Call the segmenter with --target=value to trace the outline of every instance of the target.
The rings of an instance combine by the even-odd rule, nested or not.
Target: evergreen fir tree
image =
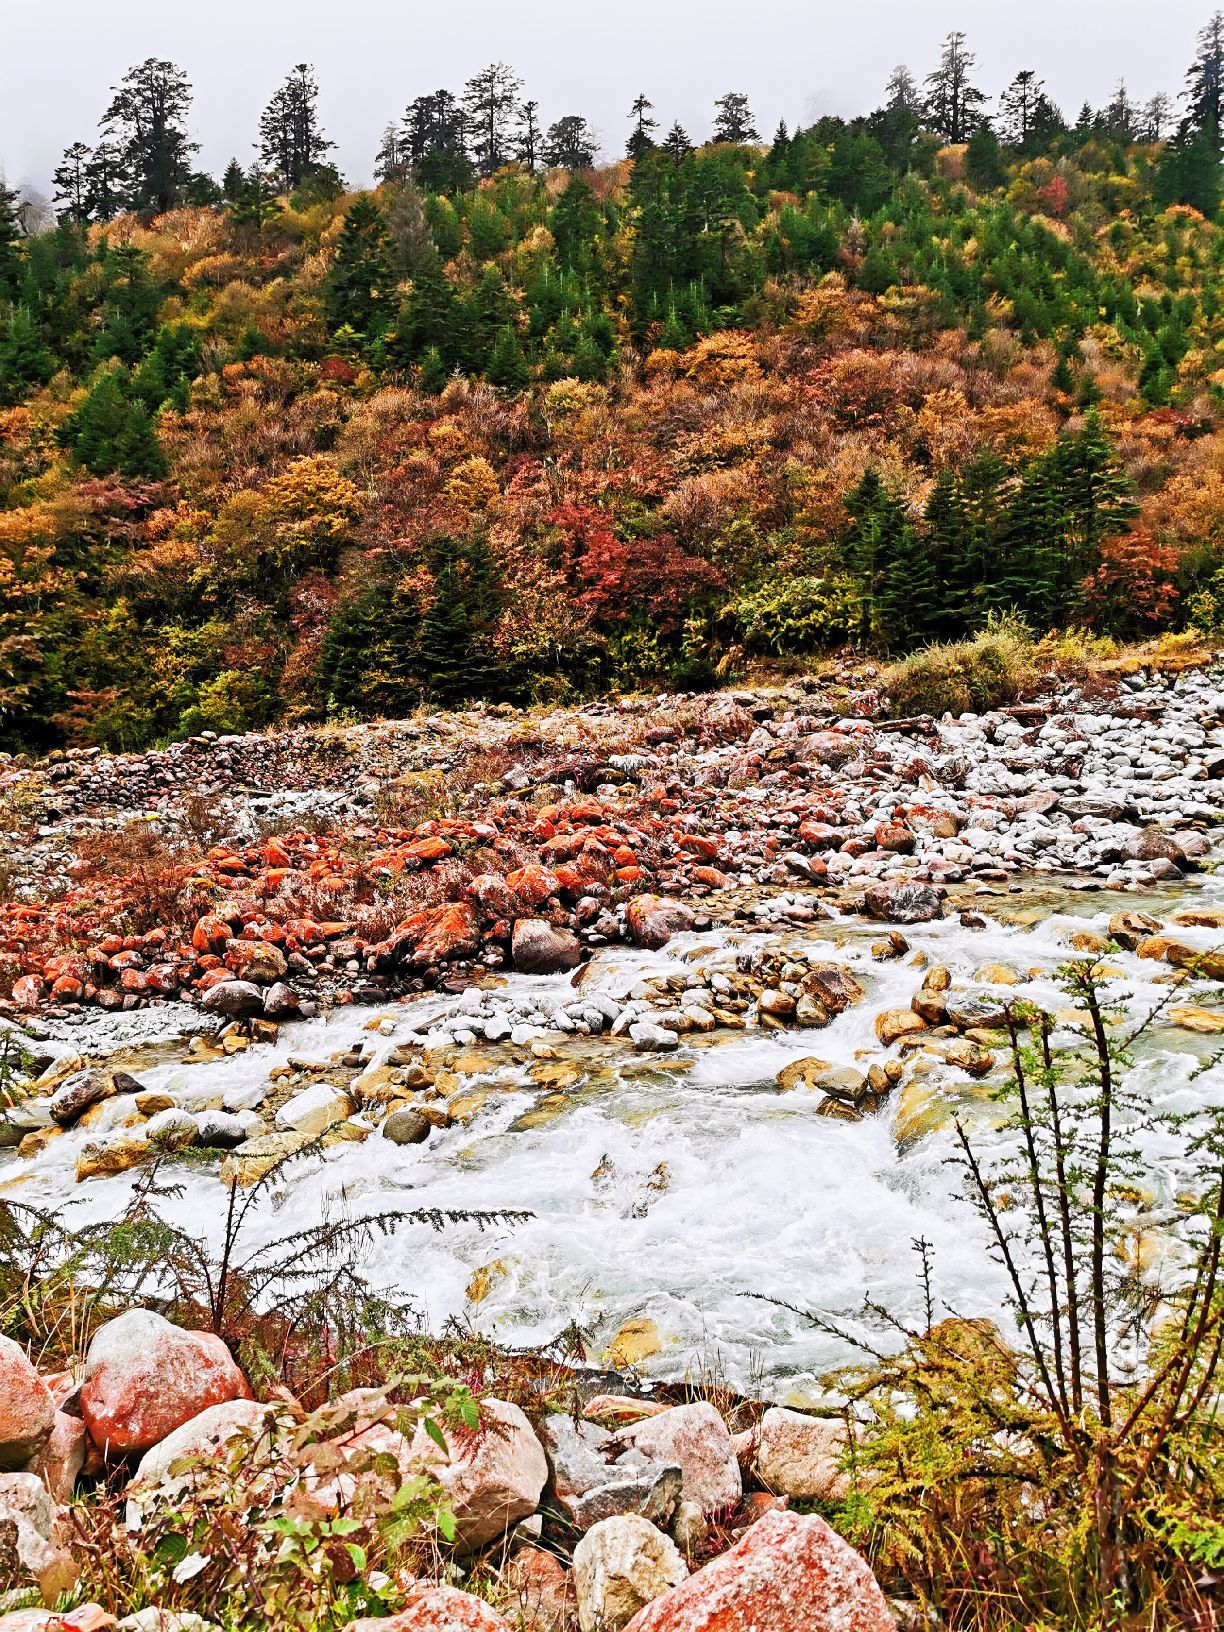
[[[657,127],[657,121],[651,116],[653,105],[643,92],[635,98],[629,114],[634,121],[634,126],[628,141],[626,150],[629,157],[639,161],[655,145],[651,134]]]
[[[334,259],[325,284],[325,311],[329,327],[335,330],[346,324],[371,340],[389,326],[389,303],[395,280],[391,263],[392,246],[384,218],[373,198],[361,197],[349,210],[337,242]]]
[[[140,210],[169,211],[180,199],[191,173],[190,157],[199,146],[188,137],[184,124],[191,102],[191,87],[182,71],[172,62],[150,58],[130,70],[116,90],[101,125],[105,133],[114,134],[120,145],[130,207]]]
[[[101,375],[76,413],[60,428],[60,437],[71,449],[76,459],[95,476],[116,473],[130,479],[159,478],[166,474],[166,462],[151,419],[142,403],[132,398],[130,375],[124,367],[111,368]]]
[[[55,360],[45,343],[28,306],[20,304],[10,308],[6,321],[0,317],[0,405],[17,403],[32,389],[45,385],[55,374]]]
[[[980,192],[993,190],[1006,185],[1007,175],[998,139],[988,122],[983,121],[969,139],[965,161],[966,178],[974,189]]]
[[[324,164],[326,155],[336,145],[325,137],[318,120],[318,85],[310,64],[300,63],[295,67],[269,103],[260,120],[257,149],[261,165],[282,192],[291,193]]]
[[[858,582],[860,598],[857,638],[860,644],[875,649],[893,649],[919,643],[928,635],[935,619],[936,601],[934,562],[925,541],[918,536],[901,498],[889,492],[875,467],[870,468],[845,502],[850,519],[840,546],[844,564]]]
[[[522,346],[516,328],[508,324],[503,326],[499,332],[485,371],[486,376],[490,383],[507,390],[521,390],[528,382],[529,374]]]
[[[411,290],[400,310],[390,344],[390,354],[402,367],[423,359],[427,351],[436,351],[445,379],[456,362],[461,347],[459,306],[454,287],[444,273],[440,259],[434,254],[426,257],[414,271]]]

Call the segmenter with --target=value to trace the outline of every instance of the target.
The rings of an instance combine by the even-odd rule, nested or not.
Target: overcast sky
[[[312,61],[320,79],[322,120],[350,185],[367,184],[381,129],[416,94],[461,83],[492,60],[514,64],[547,121],[572,111],[592,119],[610,156],[621,152],[632,96],[645,89],[665,126],[677,117],[697,140],[709,132],[713,98],[731,88],[747,92],[764,135],[781,119],[806,121],[823,112],[853,114],[877,105],[891,67],[905,61],[920,78],[933,66],[943,34],[963,28],[978,59],[977,82],[993,96],[1020,67],[1035,67],[1064,111],[1074,114],[1084,99],[1103,104],[1121,76],[1140,101],[1159,90],[1177,92],[1213,0],[845,0],[622,0],[600,7],[568,0],[456,0],[428,6],[388,0],[48,0],[38,5],[0,0],[0,163],[10,183],[49,189],[50,172],[70,141],[92,141],[109,92],[130,64],[154,54],[182,65],[196,90],[191,122],[203,167],[218,174],[232,153],[248,163],[259,111],[294,62]]]

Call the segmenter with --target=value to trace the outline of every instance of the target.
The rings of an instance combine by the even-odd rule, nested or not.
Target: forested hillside
[[[464,89],[418,97],[385,134],[372,189],[351,191],[329,162],[312,69],[297,67],[259,121],[256,164],[232,163],[219,182],[193,169],[190,85],[176,66],[152,59],[133,69],[104,108],[98,144],[71,146],[56,174],[58,225],[43,228],[14,191],[0,192],[0,747],[34,749],[91,742],[115,748],[295,719],[364,717],[474,698],[559,698],[642,681],[697,687],[751,665],[854,645],[881,654],[964,635],[996,616],[1126,638],[1165,628],[1224,628],[1224,309],[1219,215],[1224,18],[1204,29],[1183,97],[1062,114],[1031,69],[987,99],[963,36],[950,36],[925,82],[898,68],[878,111],[760,138],[746,94],[724,95],[702,146],[636,97],[625,157],[598,164],[594,133],[577,113],[545,125],[511,70],[496,63]]]

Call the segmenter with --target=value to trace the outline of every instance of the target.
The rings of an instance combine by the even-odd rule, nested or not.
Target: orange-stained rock
[[[442,860],[453,853],[453,847],[445,840],[436,836],[419,840],[405,847],[406,855],[426,864]]]
[[[209,1333],[183,1331],[152,1310],[133,1309],[100,1327],[87,1354],[80,1400],[81,1412],[94,1444],[112,1456],[145,1451],[208,1407],[251,1395],[246,1380],[221,1339]]]
[[[734,1547],[642,1609],[629,1623],[626,1632],[895,1632],[896,1624],[881,1590],[866,1562],[818,1516],[774,1511],[755,1524]]]
[[[577,1611],[576,1599],[569,1573],[555,1555],[536,1545],[519,1548],[501,1572],[502,1579],[511,1591],[520,1621],[534,1632],[567,1632]]]
[[[417,941],[412,957],[413,964],[421,968],[433,963],[474,956],[478,952],[480,943],[478,924],[471,907],[466,902],[435,909],[430,915],[430,921]]]
[[[53,1396],[20,1346],[9,1338],[0,1335],[0,1469],[22,1469],[45,1445],[52,1432],[56,1411]]]
[[[198,920],[192,933],[192,945],[198,952],[223,952],[227,940],[232,936],[232,929],[229,923],[217,916],[210,914]]]
[[[543,904],[551,897],[559,893],[561,886],[556,874],[536,863],[512,871],[506,875],[505,882],[512,896],[520,914],[524,915]]]
[[[359,1619],[349,1624],[344,1632],[508,1632],[509,1624],[483,1600],[448,1586],[426,1586],[416,1591],[403,1611],[391,1617]]]
[[[19,978],[14,984],[12,990],[12,999],[15,1006],[28,1012],[36,1011],[42,1005],[46,989],[43,979],[31,974]]]

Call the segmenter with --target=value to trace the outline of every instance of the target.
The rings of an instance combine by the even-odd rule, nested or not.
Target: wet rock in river
[[[68,1078],[52,1095],[49,1108],[52,1119],[61,1127],[71,1126],[92,1106],[113,1095],[116,1091],[113,1082],[106,1080],[100,1072],[88,1071],[78,1073]]]
[[[427,1117],[412,1108],[391,1113],[382,1124],[382,1136],[398,1146],[424,1143],[428,1138],[433,1125]]]
[[[626,925],[635,944],[646,949],[657,950],[666,945],[674,936],[692,930],[695,920],[693,912],[681,902],[647,894],[632,898],[626,910]]]
[[[944,912],[943,897],[940,891],[932,885],[909,882],[882,881],[869,887],[864,896],[863,909],[868,916],[882,921],[905,924],[928,922],[941,918]]]
[[[553,925],[544,920],[527,918],[516,921],[512,934],[512,959],[515,969],[522,973],[540,975],[559,973],[576,968],[581,960],[581,943],[571,931]]]

